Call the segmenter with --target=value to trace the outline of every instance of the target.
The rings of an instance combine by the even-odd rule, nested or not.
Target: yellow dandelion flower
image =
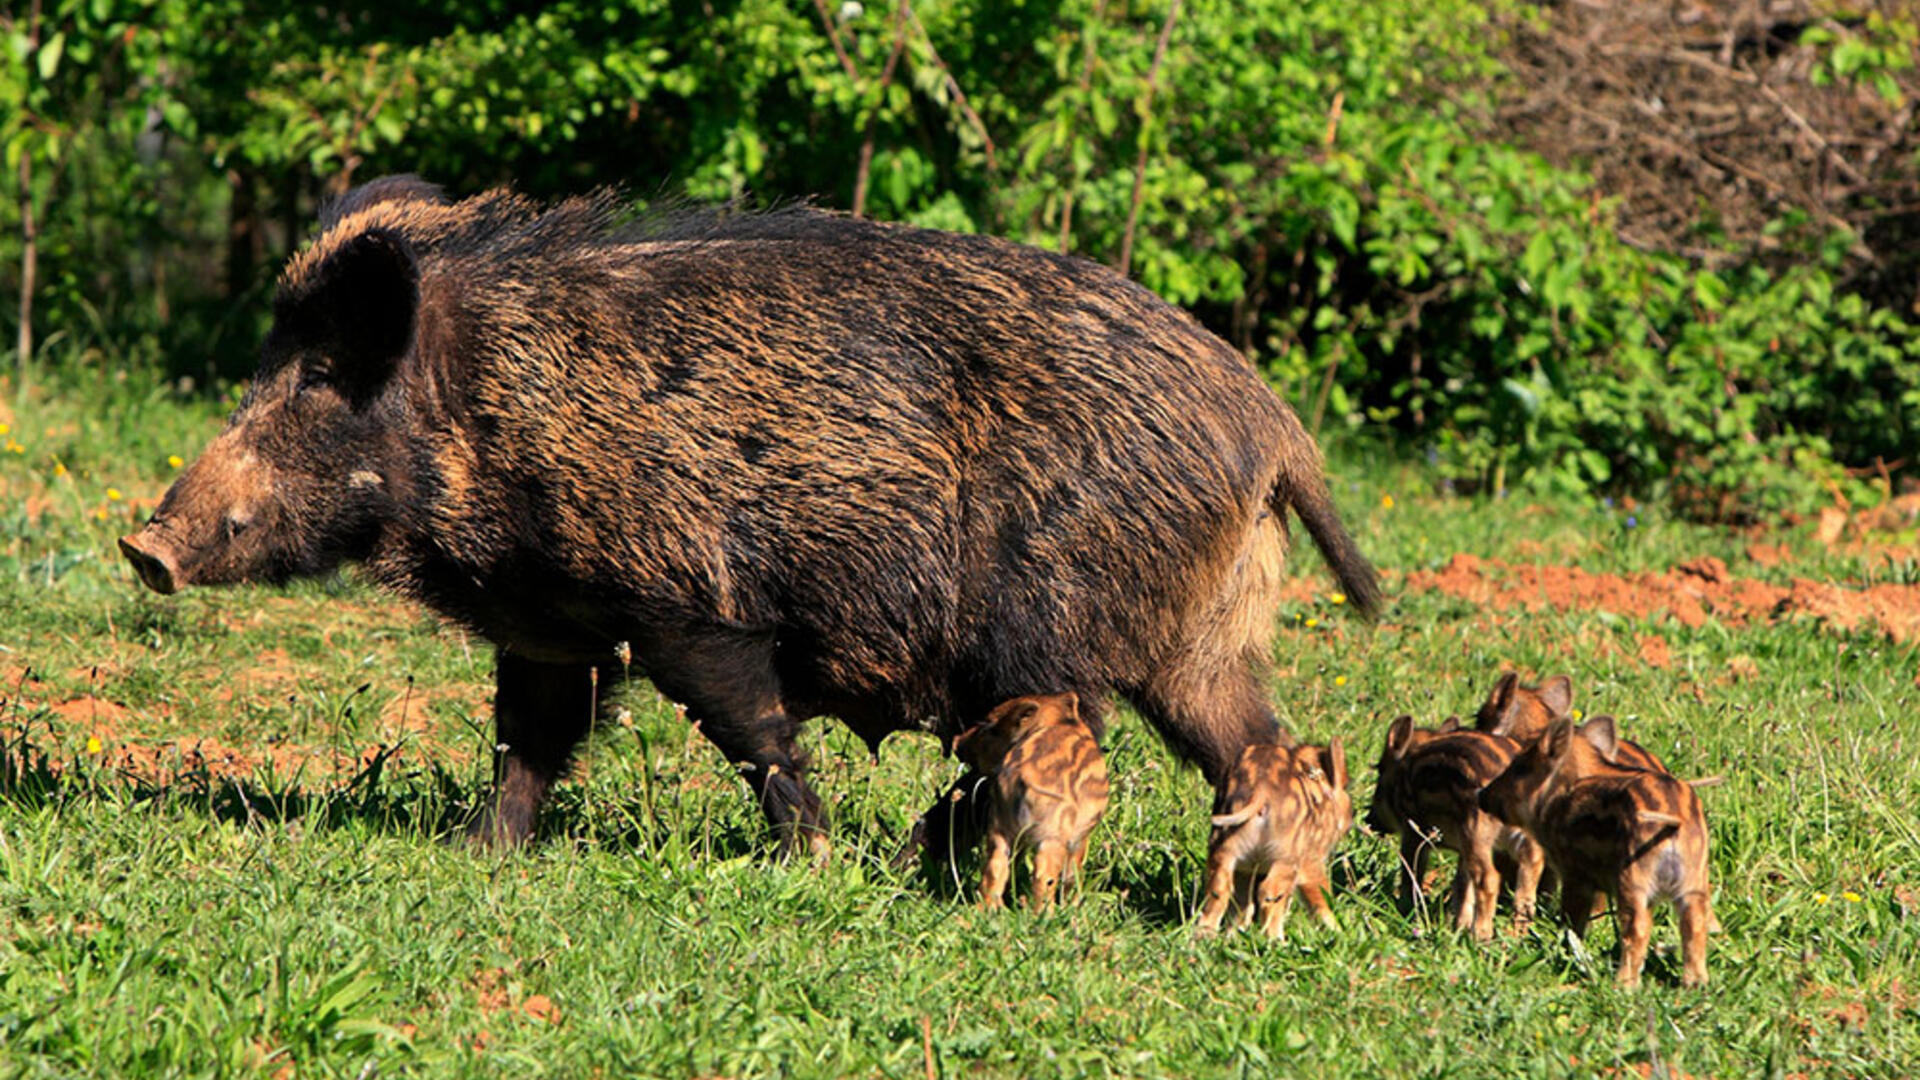
[[[1812,897],[1814,903],[1818,905],[1824,905],[1828,903],[1830,898],[1825,892],[1815,892]]]
[[[122,493],[116,487],[109,487],[106,491],[106,498],[110,501],[120,501],[123,497]]]
[[[1320,621],[1316,618],[1307,618],[1305,621],[1305,626],[1309,628],[1316,628]]]
[[[13,439],[9,438],[5,445],[6,452],[17,454],[25,454],[25,447],[21,444]]]
[[[184,464],[184,459],[179,455],[169,455],[166,459],[168,466],[174,469],[180,469]]]
[[[1391,494],[1386,494],[1382,496],[1380,505],[1383,510],[1392,510],[1395,504],[1395,500]]]
[[[55,478],[67,476],[69,469],[61,462],[57,460],[54,463],[52,473]]]
[[[11,428],[9,424],[0,421],[0,436],[5,436],[10,434]]]
[[[1346,598],[1345,594],[1338,592],[1333,592],[1329,598],[1330,602],[1335,605],[1340,605],[1346,603]]]
[[[1335,677],[1334,682],[1335,686],[1345,686],[1348,681],[1347,677],[1343,675]]]
[[[86,746],[86,753],[89,755],[97,755],[101,753],[103,749],[103,745],[100,739],[94,736],[90,736],[87,741]]]
[[[1571,710],[1570,716],[1573,720],[1578,721],[1582,719],[1584,715],[1583,711],[1577,708]]]
[[[105,507],[98,507],[94,512],[94,516],[97,520],[104,521],[108,519],[108,512]]]
[[[1849,890],[1842,893],[1843,898],[1850,903],[1858,903],[1862,902],[1862,896],[1855,892]]]

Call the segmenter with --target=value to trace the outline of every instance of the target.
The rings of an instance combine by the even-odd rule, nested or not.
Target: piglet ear
[[[975,725],[958,734],[953,740],[951,747],[951,751],[954,756],[962,760],[967,760],[968,750],[980,732],[985,729],[985,725]]]
[[[1079,705],[1079,695],[1072,690],[1055,695],[1063,714],[1077,722],[1080,720]]]
[[[316,265],[295,269],[297,277],[284,288],[276,303],[276,332],[304,344],[307,352],[324,358],[326,379],[357,403],[373,396],[384,386],[412,344],[420,298],[417,260],[410,244],[396,231],[376,227],[342,241]]]
[[[1543,683],[1538,692],[1541,700],[1555,716],[1569,713],[1571,709],[1572,690],[1570,677],[1563,674],[1552,678]]]
[[[1346,788],[1348,780],[1348,773],[1345,750],[1341,739],[1337,736],[1332,738],[1327,748],[1322,752],[1323,770],[1329,778],[1330,785],[1337,791]]]
[[[1480,712],[1482,728],[1496,734],[1507,734],[1512,728],[1515,694],[1519,684],[1518,673],[1508,672],[1499,679]]]
[[[1438,729],[1440,733],[1444,734],[1456,732],[1461,729],[1461,721],[1459,717],[1454,715],[1449,715],[1441,724]]]
[[[1615,762],[1618,751],[1618,735],[1615,719],[1610,714],[1591,718],[1579,727],[1579,734],[1609,762]]]
[[[1518,686],[1519,677],[1516,672],[1506,672],[1496,683],[1490,694],[1488,701],[1496,710],[1504,710],[1512,698]]]
[[[1007,731],[1014,731],[1040,711],[1040,705],[1035,699],[1028,697],[1021,697],[1004,702],[990,711],[986,719],[985,726]]]
[[[1403,715],[1393,721],[1387,734],[1386,749],[1389,756],[1397,758],[1404,754],[1410,741],[1414,724],[1412,715]]]
[[[1572,721],[1569,717],[1561,716],[1554,719],[1542,737],[1546,748],[1548,757],[1556,761],[1563,757],[1571,750],[1574,733]]]

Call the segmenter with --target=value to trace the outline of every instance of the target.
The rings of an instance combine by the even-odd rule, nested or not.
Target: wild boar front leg
[[[1561,888],[1561,908],[1568,927],[1576,937],[1584,938],[1588,926],[1594,913],[1595,903],[1599,893],[1589,884],[1570,881],[1563,877]]]
[[[1003,906],[1005,893],[1011,878],[1012,845],[1006,834],[996,827],[990,830],[988,837],[988,853],[982,873],[980,907],[989,910],[997,909]]]
[[[1541,887],[1545,865],[1544,854],[1538,843],[1529,838],[1523,838],[1514,845],[1513,858],[1515,864],[1513,894],[1515,930],[1524,933],[1535,917],[1538,893]]]
[[[1263,933],[1269,938],[1285,941],[1284,924],[1299,877],[1298,868],[1290,862],[1280,860],[1271,865],[1258,887],[1258,899]],[[1319,903],[1325,904],[1323,896]]]
[[[978,796],[979,789],[991,779],[988,775],[969,769],[925,812],[914,822],[908,838],[891,863],[895,870],[906,871],[922,856],[935,867],[948,866],[960,853],[973,849],[986,827],[986,800]]]
[[[502,649],[497,654],[495,710],[496,737],[493,802],[468,829],[472,840],[491,847],[518,846],[530,839],[537,814],[557,778],[563,773],[577,744],[587,734],[598,706],[593,665],[536,663]]]
[[[1302,868],[1298,889],[1309,910],[1322,927],[1330,931],[1337,931],[1339,927],[1326,896],[1326,890],[1330,888],[1330,880],[1324,862],[1315,861]]]
[[[1083,839],[1079,845],[1070,849],[1063,873],[1062,883],[1064,887],[1068,886],[1079,887],[1081,872],[1087,852],[1089,841]]]
[[[1212,847],[1207,868],[1207,892],[1195,931],[1204,937],[1218,932],[1233,900],[1236,882],[1237,847],[1230,838],[1223,838]]]
[[[1492,938],[1500,876],[1493,857],[1493,845],[1498,825],[1481,815],[1482,819],[1464,831],[1458,879],[1462,885],[1462,905],[1457,914],[1455,928],[1461,930],[1470,930],[1475,940],[1486,941]]]

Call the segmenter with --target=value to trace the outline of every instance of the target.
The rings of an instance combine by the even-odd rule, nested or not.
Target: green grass
[[[1273,696],[1291,731],[1350,741],[1361,813],[1388,720],[1470,712],[1502,669],[1571,673],[1584,711],[1609,711],[1681,773],[1729,776],[1707,793],[1719,917],[1706,991],[1678,989],[1675,920],[1662,912],[1646,988],[1630,995],[1611,986],[1611,925],[1574,944],[1549,917],[1528,935],[1473,945],[1426,915],[1395,912],[1390,842],[1355,831],[1334,859],[1336,935],[1295,914],[1289,942],[1191,936],[1209,793],[1130,713],[1118,716],[1107,741],[1115,787],[1078,902],[1049,917],[973,911],[971,864],[955,886],[884,868],[910,818],[956,769],[928,739],[893,738],[874,765],[856,739],[828,722],[808,732],[838,851],[826,868],[775,862],[741,783],[648,687],[629,692],[630,721],[600,731],[527,852],[492,858],[447,841],[484,791],[490,656],[478,643],[348,581],[155,597],[138,589],[110,543],[218,425],[220,408],[113,381],[28,396],[5,390],[17,453],[0,453],[0,698],[0,1076],[297,1075],[926,1076],[1031,1075],[1565,1076],[1662,1064],[1675,1074],[1901,1076],[1920,1071],[1920,686],[1915,650],[1809,623],[1691,629],[1594,612],[1495,613],[1432,593],[1405,596],[1374,632],[1346,618],[1324,582],[1282,612]],[[1337,493],[1364,548],[1394,571],[1441,566],[1454,552],[1626,574],[1714,553],[1748,577],[1860,578],[1868,564],[1787,532],[1791,563],[1767,569],[1744,560],[1747,537],[1587,503],[1443,499],[1418,468],[1356,450],[1336,455]],[[1672,667],[1644,667],[1635,648],[1649,634],[1669,642]]]

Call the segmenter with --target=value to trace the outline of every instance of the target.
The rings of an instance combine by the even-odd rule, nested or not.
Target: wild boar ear
[[[1541,700],[1555,716],[1570,713],[1572,692],[1570,677],[1564,674],[1555,677],[1542,684],[1538,691]]]
[[[1546,732],[1542,737],[1549,757],[1557,761],[1571,750],[1573,735],[1573,723],[1569,717],[1562,716],[1554,719]]]
[[[1348,774],[1345,750],[1341,739],[1336,736],[1330,740],[1328,747],[1322,753],[1323,771],[1327,774],[1331,786],[1336,790],[1346,789],[1348,779]]]
[[[1393,721],[1387,734],[1386,748],[1389,755],[1397,759],[1405,753],[1413,732],[1414,722],[1411,715],[1403,715]]]
[[[1618,750],[1618,736],[1615,719],[1609,714],[1590,719],[1579,727],[1579,734],[1610,763],[1616,761]]]
[[[381,203],[422,201],[444,206],[448,202],[442,188],[413,174],[397,174],[379,178],[354,188],[322,205],[318,214],[321,232],[329,230],[346,218]]]
[[[306,286],[287,302],[301,331],[332,345],[330,379],[351,397],[367,397],[382,387],[412,343],[419,300],[418,266],[411,245],[396,231],[372,228],[342,243],[311,275]]]
[[[1456,732],[1461,729],[1461,719],[1456,715],[1450,715],[1439,726],[1438,731],[1443,734]]]

